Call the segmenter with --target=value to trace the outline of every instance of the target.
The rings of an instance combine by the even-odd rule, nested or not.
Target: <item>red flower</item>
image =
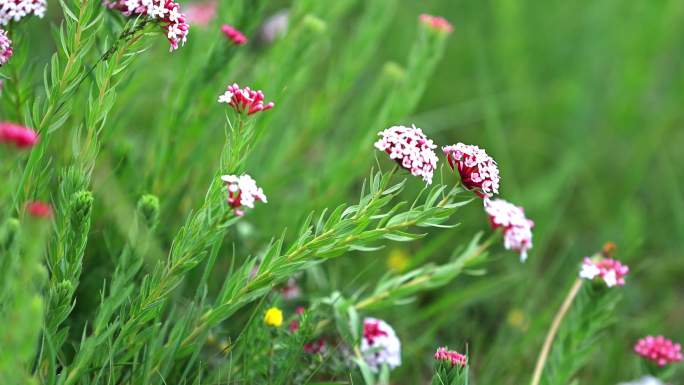
[[[38,201],[34,201],[26,204],[26,209],[29,215],[33,217],[40,218],[50,218],[52,215],[52,209],[50,205],[44,202]]]
[[[18,148],[30,148],[38,142],[39,136],[36,132],[29,128],[24,127],[20,125],[8,122],[0,122],[0,143],[9,143],[13,144]]]
[[[236,45],[245,45],[248,41],[247,37],[243,33],[237,29],[227,24],[221,26],[221,30],[226,37],[230,40]]]

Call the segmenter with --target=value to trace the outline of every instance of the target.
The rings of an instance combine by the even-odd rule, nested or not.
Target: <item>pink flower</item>
[[[9,60],[12,55],[13,55],[12,42],[7,35],[6,31],[0,28],[0,66],[5,65]]]
[[[445,18],[438,16],[434,16],[427,14],[421,14],[419,17],[420,22],[427,26],[431,29],[436,31],[445,33],[449,33],[453,32],[453,27]]]
[[[301,294],[301,289],[297,283],[296,279],[290,277],[287,282],[280,290],[281,294],[285,300],[293,300],[298,298]]]
[[[372,371],[377,372],[381,366],[386,364],[391,369],[401,365],[401,344],[393,328],[388,324],[381,320],[373,318],[365,318],[363,326],[363,337],[361,341],[360,349],[364,359]]]
[[[498,193],[499,183],[499,171],[496,162],[482,149],[474,145],[466,145],[462,143],[454,145],[443,147],[443,151],[451,168],[459,173],[462,183],[466,189],[471,190],[481,197],[490,197]]]
[[[301,315],[303,315],[305,313],[306,309],[302,306],[298,306],[295,310],[296,314]]]
[[[435,360],[450,363],[452,367],[458,365],[461,367],[465,367],[467,363],[467,357],[464,355],[452,350],[449,350],[445,347],[441,347],[437,349],[437,350],[434,356]]]
[[[624,277],[628,274],[629,270],[628,266],[622,264],[617,260],[609,258],[598,258],[592,259],[585,256],[579,276],[584,279],[593,280],[598,277],[603,280],[608,287],[618,286],[622,286],[626,283]]]
[[[324,351],[326,347],[326,341],[322,338],[318,339],[318,340],[304,344],[303,348],[306,353],[311,354],[316,354],[324,352]]]
[[[44,202],[38,201],[34,201],[26,203],[26,209],[29,215],[33,217],[40,218],[50,218],[52,215],[52,209],[50,205]]]
[[[237,113],[245,113],[248,115],[263,111],[268,110],[274,107],[274,103],[270,102],[264,105],[264,95],[261,90],[255,91],[251,90],[248,86],[242,89],[236,84],[228,86],[227,91],[218,97],[218,102],[229,104]]]
[[[250,176],[245,174],[240,176],[232,175],[224,175],[220,178],[226,183],[228,194],[227,202],[234,210],[236,215],[239,216],[245,215],[242,207],[254,208],[254,201],[260,201],[266,203],[267,199],[262,189],[257,186],[255,180]]]
[[[527,259],[527,251],[532,248],[532,229],[534,226],[534,222],[525,216],[523,208],[512,204],[502,199],[494,199],[496,200],[485,199],[484,204],[485,210],[489,217],[490,223],[493,229],[502,228],[504,237],[504,247],[508,250],[512,250],[520,253],[522,263]]]
[[[231,41],[236,45],[245,45],[248,41],[247,37],[243,33],[237,29],[227,24],[223,24],[221,28],[222,33]]]
[[[34,15],[42,18],[45,13],[47,5],[47,0],[2,0],[0,3],[0,25],[8,25],[12,20],[16,22],[29,15]]]
[[[634,351],[642,357],[655,363],[659,366],[662,367],[666,365],[682,361],[683,357],[680,344],[672,341],[662,336],[652,337],[654,336],[647,336],[639,340],[634,347]]]
[[[214,0],[203,2],[197,2],[191,3],[187,5],[185,14],[188,22],[199,26],[204,27],[208,26],[211,21],[215,16],[217,7],[217,2]]]
[[[180,12],[180,6],[177,2],[170,0],[104,0],[103,2],[106,7],[118,10],[127,16],[135,16],[142,15],[154,20],[159,21],[162,28],[165,32],[167,38],[171,46],[170,51],[176,50],[180,45],[184,45],[187,39],[187,35],[189,30],[189,26],[186,22],[186,16]]]
[[[427,138],[420,128],[400,126],[394,126],[377,133],[381,138],[374,145],[378,150],[386,152],[395,162],[415,176],[420,176],[426,183],[431,184],[433,175],[438,159],[434,151],[437,146],[433,144],[432,140]]]
[[[300,324],[299,320],[295,319],[290,322],[288,326],[288,330],[292,333],[294,333],[299,330],[300,326]]]
[[[34,130],[13,123],[5,122],[0,122],[0,143],[12,143],[18,148],[30,148],[38,142],[39,138],[38,134]]]

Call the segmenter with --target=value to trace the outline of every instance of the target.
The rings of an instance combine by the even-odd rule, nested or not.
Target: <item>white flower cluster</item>
[[[372,371],[377,372],[384,363],[391,369],[401,365],[401,344],[393,328],[381,319],[369,318],[364,319],[363,332],[363,336],[360,349],[364,359]]]
[[[514,205],[502,199],[494,199],[496,200],[485,199],[484,206],[493,228],[502,228],[504,237],[504,247],[509,250],[513,250],[519,252],[521,261],[525,261],[527,257],[527,251],[532,248],[532,229],[535,223],[526,217],[522,208]]]
[[[6,33],[7,32],[0,28],[0,66],[1,66],[7,63],[12,55],[13,55],[12,42],[8,37]]]
[[[412,175],[421,177],[426,183],[431,184],[433,175],[438,159],[434,151],[436,147],[432,140],[426,137],[420,128],[400,126],[394,126],[381,131],[378,135],[382,137],[374,144],[377,149],[385,152],[402,167],[410,171]]]
[[[482,149],[475,145],[467,145],[463,143],[456,143],[458,144],[443,147],[443,151],[451,168],[458,171],[465,187],[470,190],[475,190],[480,192],[485,196],[491,196],[498,193],[499,185],[499,170],[496,162]]]
[[[664,383],[656,378],[651,376],[646,376],[632,382],[617,384],[620,385],[664,385]]]
[[[25,17],[25,16],[34,15],[42,18],[46,12],[47,4],[47,0],[0,0],[0,25],[6,25],[11,21],[18,21]]]
[[[255,201],[260,201],[266,203],[267,199],[261,188],[257,186],[256,182],[248,173],[240,176],[232,175],[223,175],[221,178],[226,184],[228,192],[228,196],[227,200],[229,204],[235,211],[236,215],[241,216],[245,213],[241,209],[241,207],[245,207],[254,208]]]

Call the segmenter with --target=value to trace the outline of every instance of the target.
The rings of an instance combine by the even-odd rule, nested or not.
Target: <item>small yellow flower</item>
[[[527,331],[528,323],[524,313],[519,309],[512,309],[507,316],[507,323],[514,328],[518,329],[522,331]]]
[[[278,307],[272,307],[267,310],[265,314],[264,321],[267,325],[275,327],[280,327],[283,322],[283,313]]]
[[[387,260],[387,266],[392,272],[399,273],[403,272],[407,268],[409,264],[410,260],[406,252],[402,249],[397,248],[390,251]]]

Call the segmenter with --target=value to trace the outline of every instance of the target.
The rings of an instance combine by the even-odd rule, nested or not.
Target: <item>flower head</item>
[[[106,7],[120,11],[126,16],[145,16],[151,19],[159,22],[171,46],[170,51],[176,50],[180,46],[185,44],[189,30],[186,16],[180,12],[180,4],[172,0],[104,0],[103,2]]]
[[[185,13],[187,21],[191,23],[202,27],[206,27],[211,21],[215,16],[217,8],[217,4],[216,0],[212,0],[204,2],[195,2],[188,4],[187,8]]]
[[[457,365],[461,367],[465,367],[467,363],[467,357],[464,355],[452,350],[449,350],[445,347],[441,347],[437,349],[437,350],[434,356],[435,360],[451,364],[452,367]]]
[[[19,148],[30,148],[38,142],[39,138],[38,134],[31,129],[13,123],[5,122],[0,122],[0,143],[10,143]]]
[[[223,24],[221,28],[222,33],[231,41],[236,45],[245,45],[248,41],[247,37],[239,30],[228,24]]]
[[[260,27],[258,33],[259,40],[265,43],[271,43],[278,38],[283,36],[287,32],[289,21],[289,10],[282,10],[268,17]]]
[[[263,111],[268,110],[274,107],[274,103],[270,102],[264,105],[264,94],[259,90],[256,91],[252,90],[248,87],[241,89],[238,84],[235,84],[228,86],[227,91],[218,97],[218,102],[229,104],[237,113],[245,113],[248,115]]]
[[[361,352],[364,359],[372,371],[377,372],[383,364],[387,364],[391,369],[401,365],[401,345],[399,340],[395,333],[394,329],[385,322],[381,320],[373,318],[365,318],[363,326],[363,337],[361,343]]]
[[[655,363],[659,366],[662,367],[666,365],[682,361],[684,358],[682,354],[681,345],[670,340],[662,336],[647,336],[639,340],[634,347],[635,352],[642,357]]]
[[[438,32],[449,33],[453,32],[453,26],[445,18],[438,16],[434,16],[427,14],[421,14],[419,17],[420,22],[425,25],[429,28]]]
[[[266,203],[267,199],[261,188],[257,186],[255,180],[247,174],[239,176],[233,175],[224,175],[220,178],[226,183],[228,194],[227,203],[234,209],[237,216],[241,216],[245,214],[241,208],[243,207],[253,208],[255,201],[260,201]]]
[[[645,376],[641,378],[632,382],[626,383],[620,383],[617,385],[665,385],[663,382],[654,377],[650,376]]]
[[[264,321],[266,325],[276,327],[280,327],[283,322],[283,313],[279,308],[275,307],[270,307],[266,312],[264,317]]]
[[[304,344],[303,349],[306,353],[311,354],[317,354],[321,353],[325,351],[326,345],[326,341],[322,338],[318,338],[320,339],[307,343]]]
[[[12,42],[8,37],[6,31],[0,28],[0,66],[5,65],[9,60],[12,55],[13,55]]]
[[[534,222],[525,216],[523,208],[501,199],[490,200],[485,198],[484,204],[485,210],[488,214],[491,226],[495,229],[502,228],[504,237],[504,248],[515,251],[520,253],[521,261],[525,261],[527,257],[527,251],[532,248],[532,229],[534,226]]]
[[[394,126],[381,131],[378,135],[382,137],[373,145],[379,150],[385,152],[402,167],[411,172],[412,175],[421,177],[426,183],[431,184],[433,175],[438,159],[434,151],[437,146],[433,144],[432,140],[426,137],[420,128],[400,126]]]
[[[469,190],[475,191],[481,197],[490,197],[498,193],[499,183],[499,171],[496,163],[485,151],[477,146],[460,143],[454,145],[443,147],[443,151],[451,168],[459,173],[463,185]]]
[[[628,274],[629,270],[628,266],[624,265],[617,260],[610,258],[597,257],[593,259],[585,256],[579,275],[582,279],[593,280],[596,278],[603,280],[608,287],[618,286],[622,286],[626,283],[624,277]]]
[[[52,217],[52,210],[51,206],[47,203],[39,201],[33,201],[27,203],[25,207],[28,214],[33,217],[38,218],[48,218]]]
[[[0,25],[6,25],[13,21],[18,21],[27,16],[34,15],[42,18],[45,13],[47,5],[47,0],[0,0]]]
[[[297,282],[296,278],[289,278],[287,282],[280,290],[281,296],[282,294],[283,299],[288,300],[294,300],[300,297],[301,293],[301,289]]]

